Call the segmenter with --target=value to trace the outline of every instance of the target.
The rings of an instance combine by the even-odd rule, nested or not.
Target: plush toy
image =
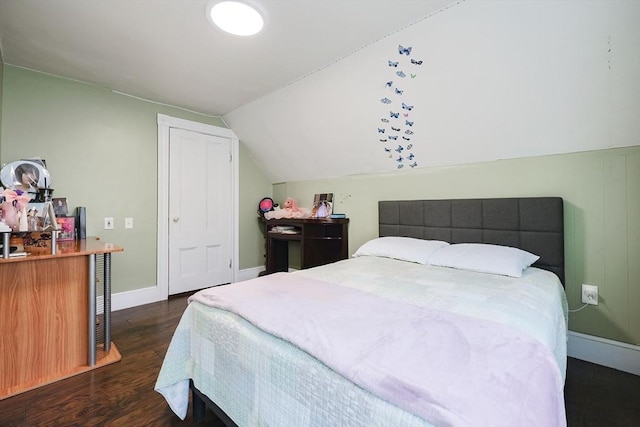
[[[290,197],[288,197],[287,199],[286,197],[284,204],[283,203],[284,208],[290,212],[299,212],[300,210],[298,206],[298,204],[296,200]]]
[[[283,204],[283,208],[276,207],[273,211],[266,212],[263,216],[267,219],[295,218],[297,219],[302,218],[306,218],[310,217],[310,210],[306,208],[299,207],[297,201],[289,196]]]

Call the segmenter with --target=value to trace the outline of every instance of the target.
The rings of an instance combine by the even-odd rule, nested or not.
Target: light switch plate
[[[104,229],[106,230],[110,230],[114,229],[114,218],[112,217],[105,217],[104,220]]]

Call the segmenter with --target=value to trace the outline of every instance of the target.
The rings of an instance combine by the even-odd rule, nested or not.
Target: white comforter
[[[333,369],[382,398],[437,425],[561,425],[565,424],[562,394],[566,356],[566,300],[556,276],[530,267],[522,279],[518,279],[425,266],[381,258],[363,257],[282,276],[282,280],[273,282],[274,276],[212,289],[196,294],[192,299],[237,313],[261,328],[290,341],[319,359]],[[157,386],[174,408],[176,386],[166,385],[161,372]],[[248,290],[255,286],[272,301],[267,303]],[[345,299],[347,310],[339,310],[335,299]],[[295,286],[308,288],[312,295],[298,294]],[[348,330],[356,331],[357,341],[348,334]],[[326,282],[338,283],[343,286],[332,286]],[[439,351],[448,346],[450,352]]]

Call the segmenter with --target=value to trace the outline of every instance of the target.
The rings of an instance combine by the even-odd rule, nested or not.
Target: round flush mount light
[[[209,17],[214,24],[224,31],[235,35],[244,36],[250,36],[259,32],[263,27],[264,21],[259,12],[247,4],[235,1],[222,1],[212,5],[209,10]]]

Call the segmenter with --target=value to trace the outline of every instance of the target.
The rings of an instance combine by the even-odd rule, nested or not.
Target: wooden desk
[[[121,357],[115,345],[110,342],[110,255],[114,252],[120,252],[124,249],[89,237],[89,239],[70,242],[58,242],[56,254],[45,252],[18,258],[0,259],[0,400],[7,397],[118,361]],[[99,348],[96,343],[96,255],[104,256],[104,275],[98,279],[104,287],[104,315],[100,326],[105,328],[104,344]]]
[[[273,219],[264,221],[267,242],[266,259],[266,270],[268,274],[275,272],[288,271],[288,245],[290,241],[300,241],[300,260],[302,269],[318,266],[348,258],[348,227],[349,219],[330,219],[326,220],[314,219]],[[278,226],[292,227],[296,234],[290,234],[276,231]]]

